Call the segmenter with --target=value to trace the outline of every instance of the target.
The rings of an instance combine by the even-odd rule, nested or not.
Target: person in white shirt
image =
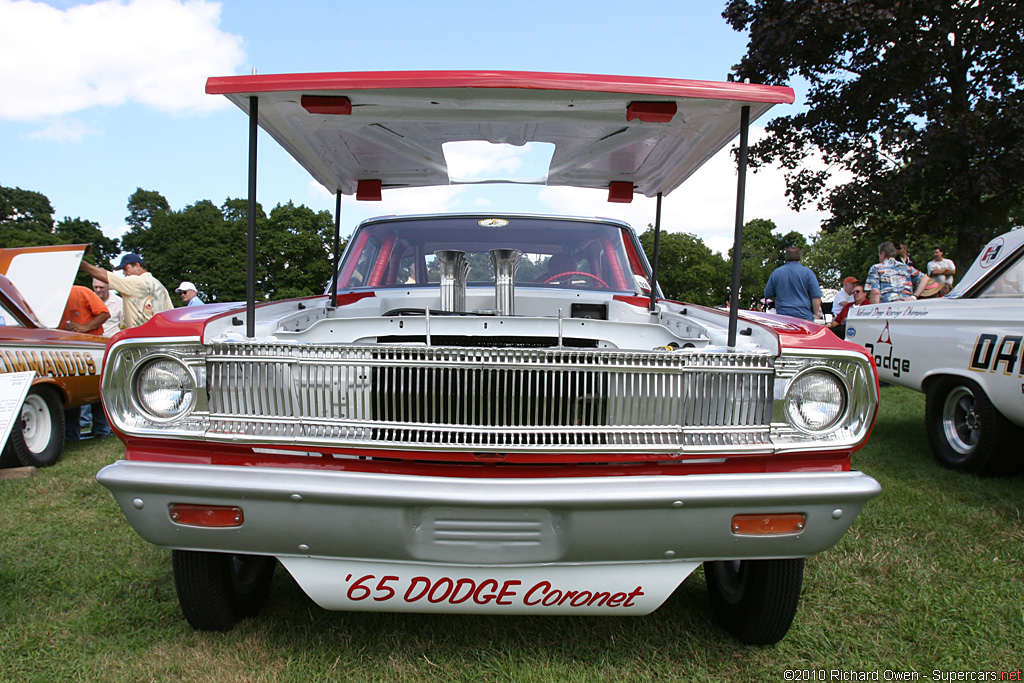
[[[932,251],[933,255],[933,260],[929,261],[927,265],[927,274],[934,280],[944,285],[953,286],[956,269],[953,261],[945,257],[943,249],[939,246],[935,246]]]
[[[103,336],[109,338],[119,331],[123,326],[123,301],[118,295],[110,292],[108,283],[93,277],[92,288],[96,295],[104,303],[111,316],[102,324]],[[96,438],[110,437],[112,433],[101,402],[97,402],[90,405],[82,406],[78,420],[79,427],[77,433],[69,423],[65,428],[70,430],[72,440],[80,438],[83,429],[91,425],[91,437]],[[77,419],[72,411],[66,411],[66,420],[72,420]]]
[[[856,286],[860,281],[854,277],[848,277],[843,280],[842,286],[839,291],[835,294],[832,305],[832,312],[833,316],[839,315],[843,308],[848,303],[853,303],[855,299],[854,294],[854,290]]]
[[[107,321],[103,323],[103,336],[110,338],[123,327],[123,300],[116,294],[111,294],[108,283],[95,278],[92,282],[93,291],[97,294],[98,298],[106,305],[111,317]]]

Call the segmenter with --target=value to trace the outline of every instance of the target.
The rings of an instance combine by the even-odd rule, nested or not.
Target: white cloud
[[[243,60],[242,38],[219,30],[221,5],[207,0],[104,0],[91,4],[81,4],[62,10],[31,0],[0,0],[0,93],[0,119],[31,121],[46,117],[61,116],[95,106],[115,106],[134,101],[162,111],[181,113],[203,112],[226,105],[226,100],[205,95],[203,84],[208,76],[232,74]]]
[[[29,134],[29,139],[39,139],[55,141],[60,143],[73,142],[78,142],[85,137],[91,135],[96,135],[100,133],[97,129],[91,128],[80,122],[75,120],[58,118],[51,121],[47,127]]]

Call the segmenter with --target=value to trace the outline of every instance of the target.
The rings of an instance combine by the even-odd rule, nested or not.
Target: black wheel
[[[776,643],[787,634],[796,612],[802,585],[804,558],[775,560],[709,561],[704,563],[705,578],[713,613],[724,628],[744,644],[764,645]]]
[[[65,425],[62,401],[55,391],[47,387],[31,387],[21,408],[20,419],[16,420],[4,449],[3,461],[5,465],[19,464],[23,466],[46,467],[58,462],[62,453]]]
[[[1019,454],[1019,439],[1021,431],[1011,423],[996,409],[980,387],[972,381],[958,378],[939,380],[929,387],[926,400],[926,427],[934,456],[941,465],[957,470],[988,476],[1010,474],[1019,471],[1024,461]]]
[[[172,561],[178,600],[185,618],[193,628],[205,631],[228,631],[241,619],[257,615],[266,601],[276,565],[276,558],[264,556],[173,550]]]

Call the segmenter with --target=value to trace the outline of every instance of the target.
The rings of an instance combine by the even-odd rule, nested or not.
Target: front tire
[[[731,634],[745,644],[760,645],[774,644],[783,638],[789,630],[796,612],[802,585],[804,558],[774,560],[710,561],[704,563],[704,572],[712,610],[719,623]]]
[[[959,378],[951,378],[937,381],[929,387],[926,400],[926,425],[929,439],[935,459],[943,466],[956,470],[987,476],[1010,474],[1019,470],[1024,461],[1018,454],[1017,440],[1021,432],[996,409],[979,385],[972,381]]]
[[[62,400],[55,391],[47,387],[33,387],[29,391],[21,408],[20,419],[16,420],[4,449],[4,463],[39,468],[51,466],[58,462],[62,454],[65,427]]]
[[[257,615],[267,600],[276,564],[276,558],[265,556],[173,550],[172,562],[178,599],[185,618],[194,629],[205,631],[230,631],[240,619]]]

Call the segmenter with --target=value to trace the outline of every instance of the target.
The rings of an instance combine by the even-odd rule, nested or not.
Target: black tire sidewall
[[[240,619],[256,616],[266,601],[276,565],[276,558],[260,556],[238,556],[248,563],[247,570],[241,580],[235,569],[234,554],[226,553],[173,550],[172,559],[175,582],[179,603],[186,619],[193,628],[204,631],[229,631]]]
[[[31,396],[37,396],[43,401],[49,414],[51,429],[49,439],[45,447],[38,453],[31,451],[25,442],[20,420],[14,426],[9,437],[10,447],[13,451],[15,456],[22,466],[39,468],[51,466],[57,463],[61,456],[64,443],[64,433],[65,425],[62,401],[55,391],[50,388],[42,386],[35,386],[30,389],[26,398],[27,402]]]
[[[743,560],[739,573],[726,580],[719,574],[730,562],[704,562],[704,573],[713,613],[723,628],[743,643],[755,645],[771,645],[782,639],[789,630],[797,610],[802,583],[804,562],[803,558],[773,560]]]
[[[936,462],[948,468],[980,475],[998,475],[1012,472],[1020,467],[1020,458],[1011,458],[1016,452],[1011,441],[1020,435],[1020,430],[1012,425],[994,406],[982,388],[975,382],[965,378],[951,377],[935,381],[927,390],[925,417],[927,433]],[[973,409],[979,420],[980,437],[972,451],[966,454],[958,452],[950,443],[944,429],[944,407],[948,396],[960,387],[972,393],[974,405]]]

